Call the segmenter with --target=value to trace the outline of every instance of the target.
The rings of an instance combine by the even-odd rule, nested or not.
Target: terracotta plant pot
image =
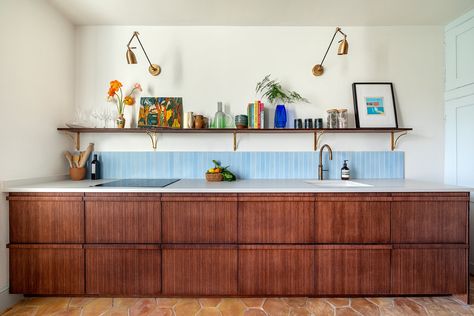
[[[86,168],[70,168],[69,172],[71,180],[75,181],[79,181],[85,179],[86,173]]]

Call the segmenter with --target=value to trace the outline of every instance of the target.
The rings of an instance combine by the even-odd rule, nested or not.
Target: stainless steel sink
[[[348,187],[372,187],[373,185],[366,184],[353,181],[343,180],[308,180],[304,182],[320,187],[332,188],[336,188],[343,187],[341,188]]]

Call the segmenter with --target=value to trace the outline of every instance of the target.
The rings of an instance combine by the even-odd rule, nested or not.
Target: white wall
[[[47,176],[65,173],[66,169],[61,153],[69,144],[68,140],[54,129],[73,116],[74,73],[74,27],[48,4],[41,0],[0,0],[0,37],[2,41],[0,64],[1,73],[0,78],[0,141],[2,154],[0,158],[0,188],[2,181],[14,179]],[[1,196],[0,209],[0,312],[11,302],[6,290],[8,286],[8,252],[5,247],[8,242],[8,211],[5,196]]]
[[[77,27],[76,88],[76,105],[86,111],[99,110],[113,106],[105,101],[109,81],[117,78],[129,86],[138,81],[145,87],[144,96],[183,96],[185,110],[214,115],[217,100],[223,101],[234,115],[244,113],[247,102],[255,100],[254,85],[269,73],[310,100],[311,104],[290,105],[298,117],[322,117],[328,108],[347,107],[353,114],[351,83],[358,81],[393,81],[398,102],[399,126],[414,127],[414,132],[401,140],[399,150],[406,151],[406,177],[441,182],[443,178],[443,93],[444,63],[442,27],[345,27],[350,47],[349,56],[337,56],[334,46],[326,59],[326,73],[321,77],[314,77],[311,72],[313,65],[319,63],[334,31],[334,27],[126,27],[100,26],[96,27]],[[209,151],[232,150],[232,137],[228,135],[168,135],[159,138],[158,149],[165,151]],[[312,151],[312,135],[245,135],[240,137],[239,151],[261,150],[274,151]],[[83,143],[94,141],[97,150],[126,151],[152,150],[148,137],[144,135],[83,135]],[[389,135],[324,135],[323,141],[329,143],[336,150],[389,150]],[[140,31],[142,41],[152,61],[162,66],[162,74],[156,78],[148,74],[146,60],[139,49],[136,53],[140,64],[128,66],[125,59],[126,45],[134,30]]]

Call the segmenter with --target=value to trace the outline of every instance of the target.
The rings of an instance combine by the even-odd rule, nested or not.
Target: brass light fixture
[[[132,40],[136,37],[150,65],[148,69],[151,75],[156,76],[160,74],[161,73],[161,69],[159,65],[151,63],[145,50],[138,36],[140,34],[139,33],[135,31],[127,45],[127,49],[126,56],[128,64],[137,64],[137,60],[136,56],[132,50],[132,49],[136,49],[136,47],[130,47]]]
[[[324,73],[324,69],[323,64],[331,46],[337,34],[337,33],[341,33],[344,37],[343,39],[339,41],[338,54],[339,55],[347,55],[348,53],[348,47],[347,36],[346,34],[342,32],[340,27],[337,27],[335,32],[328,47],[324,56],[320,64],[315,65],[312,70],[314,76],[320,76]]]

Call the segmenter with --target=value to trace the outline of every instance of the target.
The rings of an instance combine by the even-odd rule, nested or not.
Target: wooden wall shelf
[[[145,133],[149,136],[152,142],[153,149],[156,150],[157,146],[158,134],[172,133],[177,134],[209,134],[207,133],[233,134],[234,144],[233,150],[237,151],[237,134],[271,134],[275,133],[294,134],[314,134],[314,151],[318,150],[319,140],[322,134],[339,133],[351,133],[355,134],[366,133],[381,133],[390,134],[390,143],[392,151],[396,149],[399,139],[414,129],[410,128],[355,128],[333,129],[326,128],[318,129],[237,129],[230,128],[228,129],[188,129],[166,128],[126,128],[122,129],[116,128],[58,128],[58,131],[66,132],[73,135],[76,149],[79,150],[80,146],[80,133],[90,133],[129,134]]]

